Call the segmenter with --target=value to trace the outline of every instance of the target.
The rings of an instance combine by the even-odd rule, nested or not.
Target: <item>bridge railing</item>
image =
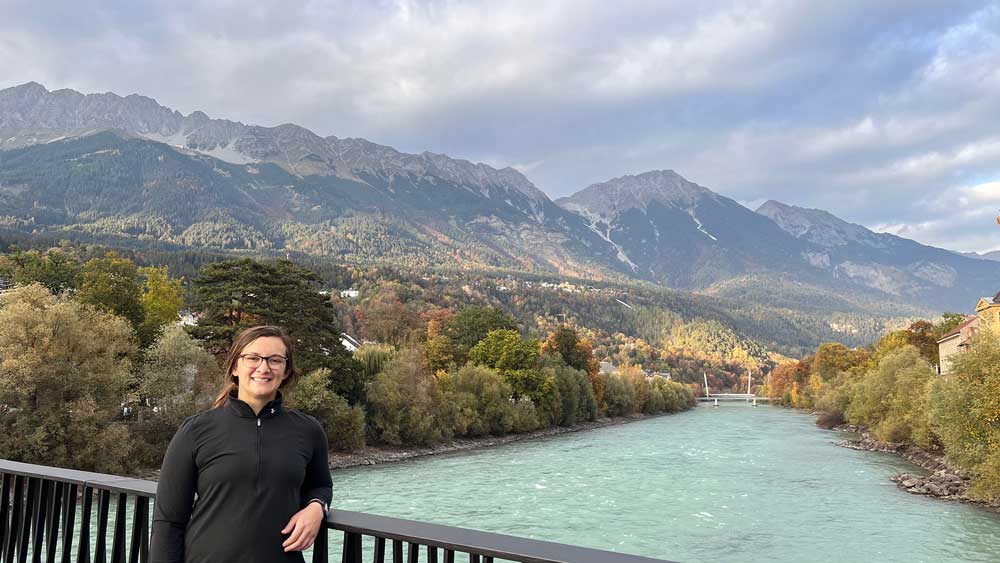
[[[156,482],[117,476],[0,460],[0,563],[26,562],[97,563],[145,563],[149,561],[150,510],[155,498]],[[492,563],[496,561],[531,563],[664,563],[663,560],[436,524],[332,509],[312,549],[312,563],[327,563],[330,556],[330,533],[343,533],[339,552],[342,563],[383,562],[405,563],[455,563],[457,555],[471,563]]]

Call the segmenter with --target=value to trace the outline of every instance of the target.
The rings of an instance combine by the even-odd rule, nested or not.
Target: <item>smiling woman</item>
[[[291,342],[283,330],[270,325],[247,329],[238,335],[229,352],[222,389],[213,409],[186,419],[173,438],[163,461],[153,518],[151,560],[155,563],[185,563],[246,560],[303,562],[301,551],[310,546],[321,526],[331,498],[331,480],[327,462],[327,438],[320,424],[313,418],[291,409],[283,409],[280,389],[294,383],[297,378]]]

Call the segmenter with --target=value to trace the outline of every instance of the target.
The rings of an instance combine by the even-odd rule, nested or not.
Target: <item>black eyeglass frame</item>
[[[259,358],[262,362],[266,362],[270,368],[275,369],[283,368],[287,365],[288,359],[286,356],[278,355],[264,356],[252,353],[240,354],[238,357],[249,364],[254,363],[246,357],[253,356]],[[282,363],[278,366],[272,365],[272,359],[280,359]],[[255,365],[259,366],[260,362],[256,362]]]

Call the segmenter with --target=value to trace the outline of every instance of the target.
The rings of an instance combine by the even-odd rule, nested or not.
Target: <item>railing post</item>
[[[106,563],[106,549],[110,499],[111,493],[105,489],[98,492],[98,506],[97,541],[94,556],[94,563]]]
[[[345,532],[343,550],[342,563],[362,563],[362,538],[361,534],[353,532]]]
[[[111,563],[125,563],[125,535],[126,519],[127,497],[127,493],[119,493],[116,504],[116,516],[113,537]]]
[[[148,515],[149,499],[144,497],[136,496],[133,506],[133,519],[129,550],[129,563],[140,563],[140,559],[145,563],[148,559]]]
[[[90,527],[91,515],[93,507],[93,489],[86,485],[83,490],[83,495],[82,518],[80,532],[80,539],[78,547],[77,563],[91,563],[90,540]]]
[[[72,563],[72,556],[73,534],[76,512],[76,499],[78,488],[76,484],[71,484],[67,487],[66,498],[63,504],[63,531],[62,554],[61,563]]]
[[[328,563],[328,542],[329,530],[324,523],[321,527],[313,543],[313,554],[312,563]]]
[[[12,483],[12,475],[5,473],[2,476],[0,496],[0,561],[2,561],[10,531],[9,520],[10,512],[8,508],[11,501],[10,494],[10,490]]]
[[[392,546],[393,550],[393,563],[403,563],[403,545],[402,541],[398,540],[393,540]]]
[[[60,514],[64,485],[65,484],[56,480],[53,484],[53,489],[46,517],[46,532],[47,536],[46,549],[46,563],[55,563],[56,548],[58,544],[58,539],[60,518]]]
[[[38,497],[35,510],[36,510],[32,528],[32,563],[40,563],[43,543],[43,538],[45,529],[46,515],[49,503],[49,498],[53,483],[46,479],[42,479],[40,485],[41,489],[41,493]]]
[[[36,499],[38,492],[39,480],[35,478],[28,478],[27,496],[24,506],[24,513],[20,525],[17,553],[17,561],[20,563],[26,563],[29,544],[30,533]]]

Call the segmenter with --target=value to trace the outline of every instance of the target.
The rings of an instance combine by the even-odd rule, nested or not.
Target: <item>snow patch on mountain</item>
[[[712,240],[717,242],[719,240],[706,230],[701,222],[697,217],[693,209],[689,208],[687,212],[691,217],[695,223],[698,230],[704,234]]]

